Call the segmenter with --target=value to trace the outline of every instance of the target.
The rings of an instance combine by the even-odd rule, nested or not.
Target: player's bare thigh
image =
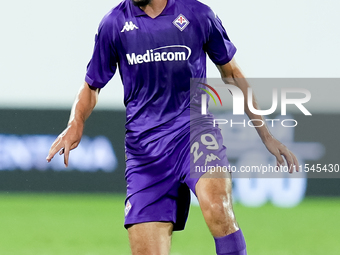
[[[136,224],[128,228],[128,232],[132,255],[167,255],[170,253],[171,241],[171,237],[173,229],[173,224],[170,222],[148,222],[144,223]]]
[[[210,173],[205,173],[198,181],[196,185],[196,192],[200,205],[203,215],[212,235],[215,237],[221,237],[236,232],[239,228],[237,224],[233,210],[232,201],[232,182],[231,177],[229,173],[221,173],[217,176],[213,174],[213,178],[206,178],[211,177]]]

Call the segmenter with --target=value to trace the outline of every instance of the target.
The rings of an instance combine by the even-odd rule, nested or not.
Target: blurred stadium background
[[[97,107],[87,123],[80,147],[71,153],[70,168],[64,169],[61,157],[55,158],[50,165],[45,162],[48,150],[55,137],[65,128],[74,97],[83,81],[86,65],[91,56],[95,32],[101,19],[118,1],[25,1],[20,0],[15,2],[5,1],[0,2],[0,25],[2,33],[0,52],[1,87],[0,98],[0,255],[31,255],[80,254],[84,255],[119,254],[129,254],[127,234],[123,227],[125,182],[124,177],[124,127],[125,117],[122,86],[118,75],[102,90]],[[321,78],[304,87],[312,92],[312,101],[307,105],[313,116],[308,118],[293,109],[289,114],[300,123],[296,128],[278,131],[276,135],[299,154],[300,163],[317,164],[339,164],[340,124],[339,82],[340,32],[338,28],[340,3],[336,1],[303,0],[278,2],[266,0],[254,1],[229,1],[203,0],[214,9],[222,20],[232,40],[238,48],[236,59],[249,78]],[[295,179],[235,179],[234,184],[235,211],[248,242],[248,253],[256,255],[276,254],[281,255],[300,254],[339,254],[340,178],[307,178]],[[185,232],[174,233],[172,255],[214,254],[213,241],[194,200]],[[233,129],[224,129],[229,156],[233,164],[244,164],[256,158],[265,162],[271,162],[259,141],[255,139],[256,149],[247,145],[248,139],[254,139]],[[258,85],[255,90],[260,102],[266,105],[268,91]],[[209,63],[209,77],[218,77],[218,71]]]

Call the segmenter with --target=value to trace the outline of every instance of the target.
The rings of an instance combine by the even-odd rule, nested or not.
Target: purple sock
[[[215,240],[216,251],[217,255],[247,255],[246,249],[246,245],[244,237],[242,231],[239,229],[238,231],[229,235],[222,237],[214,238]]]

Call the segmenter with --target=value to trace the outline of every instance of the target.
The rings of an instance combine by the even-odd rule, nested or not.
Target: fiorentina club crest
[[[129,200],[128,200],[126,204],[125,211],[125,216],[127,216],[127,215],[131,209],[132,206]]]
[[[173,22],[173,23],[176,27],[182,31],[188,26],[190,22],[186,19],[184,15],[180,14]]]

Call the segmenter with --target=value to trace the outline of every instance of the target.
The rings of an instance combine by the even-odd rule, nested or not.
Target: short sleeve
[[[224,28],[220,19],[211,11],[208,16],[208,20],[209,24],[207,41],[205,45],[205,50],[212,61],[217,65],[222,65],[226,64],[231,61],[236,52],[236,48],[230,40]]]
[[[87,71],[86,75],[85,80],[88,84],[94,87],[101,88],[105,86],[108,83],[115,73],[117,68],[117,53],[114,46],[114,35],[113,24],[105,17],[99,26],[98,33],[95,38],[95,44],[93,53],[92,58],[89,63],[87,67]]]

